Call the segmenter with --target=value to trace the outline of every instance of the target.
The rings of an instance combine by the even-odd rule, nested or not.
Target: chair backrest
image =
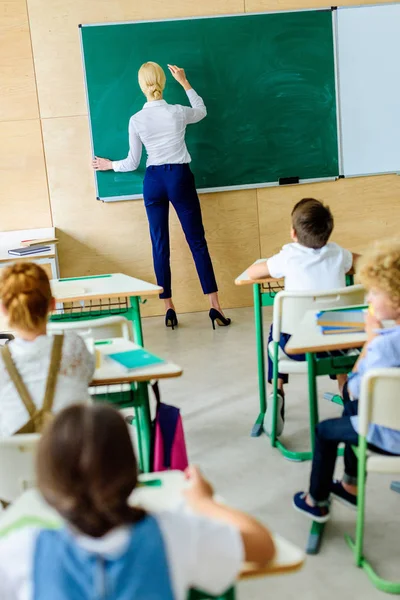
[[[281,332],[292,334],[307,310],[315,310],[316,313],[322,310],[344,306],[360,305],[364,303],[365,293],[365,288],[361,285],[355,285],[321,292],[310,291],[304,292],[286,291],[282,291],[277,294],[274,300],[273,315],[273,340],[278,342]]]
[[[359,434],[366,437],[368,430],[368,425],[371,423],[396,430],[400,430],[400,368],[380,368],[378,369],[373,369],[363,377],[359,402]]]
[[[48,332],[55,334],[67,331],[73,331],[85,337],[90,337],[96,340],[101,339],[108,339],[120,337],[133,341],[132,322],[122,316],[111,316],[107,317],[101,317],[97,319],[66,321],[61,320],[57,321],[48,322]]]
[[[12,502],[17,499],[20,494],[27,489],[34,486],[36,481],[35,468],[35,456],[37,444],[40,439],[40,434],[20,434],[5,438],[0,440],[0,499],[7,502]]]

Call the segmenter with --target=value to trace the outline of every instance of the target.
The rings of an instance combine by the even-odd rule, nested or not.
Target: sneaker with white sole
[[[330,514],[329,505],[321,506],[310,506],[306,501],[307,493],[303,492],[299,492],[294,495],[293,500],[293,506],[297,511],[302,513],[309,518],[318,523],[325,523],[330,519]]]
[[[285,403],[283,394],[278,390],[277,397],[277,413],[276,436],[278,437],[282,434],[284,427],[284,419]],[[264,429],[266,434],[270,436],[272,432],[272,410],[274,398],[273,392],[268,397],[266,413],[264,423]]]

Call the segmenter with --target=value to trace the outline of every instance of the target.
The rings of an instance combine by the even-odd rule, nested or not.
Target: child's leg
[[[317,503],[326,503],[329,498],[336,461],[337,455],[337,449],[340,442],[346,442],[346,450],[347,456],[346,471],[349,477],[353,477],[355,468],[355,476],[357,473],[357,460],[350,446],[358,444],[358,435],[351,423],[351,416],[357,413],[357,403],[352,402],[345,406],[342,417],[337,419],[330,419],[322,422],[317,426],[316,431],[315,447],[310,480],[310,488],[308,500],[311,505]]]
[[[267,348],[268,368],[268,383],[272,384],[273,376],[273,363],[268,351],[269,344],[273,341],[272,336],[272,326],[271,324],[269,332]],[[278,389],[283,395],[284,391],[284,386],[288,381],[288,374],[278,374]],[[283,347],[286,345],[288,336],[285,334],[281,334],[280,346],[282,347],[283,342]]]
[[[336,376],[339,389],[339,393],[342,398],[343,396],[343,389],[346,383],[348,378],[347,374],[337,374],[337,376]]]

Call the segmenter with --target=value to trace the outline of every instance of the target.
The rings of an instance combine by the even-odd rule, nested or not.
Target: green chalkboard
[[[149,60],[158,62],[166,69],[167,62],[183,66],[193,87],[204,99],[208,112],[207,119],[187,127],[187,142],[198,189],[219,189],[233,186],[244,187],[276,182],[283,177],[298,177],[302,180],[338,176],[338,152],[332,10],[320,10],[190,19],[82,26],[81,33],[94,153],[114,160],[125,158],[128,152],[128,123],[131,115],[140,109],[145,101],[137,82],[137,73],[141,64]],[[141,194],[145,160],[145,152],[139,169],[134,173],[97,172],[98,197],[104,200],[130,198]],[[171,103],[189,104],[186,95],[168,72],[165,99]]]

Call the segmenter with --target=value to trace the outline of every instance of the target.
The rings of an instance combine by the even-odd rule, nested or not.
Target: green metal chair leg
[[[347,533],[345,536],[346,541],[353,552],[356,564],[364,570],[375,587],[383,592],[395,594],[400,594],[400,581],[391,581],[381,578],[363,555],[364,523],[365,525],[365,502],[366,480],[367,442],[365,437],[359,436],[359,447],[353,448],[358,458],[358,477],[357,512],[356,533],[355,542]]]
[[[277,446],[277,438],[276,433],[277,423],[278,401],[278,381],[279,343],[277,342],[273,342],[273,395],[272,406],[270,409],[272,412],[271,426],[272,425],[270,433],[271,444],[272,448]]]
[[[260,284],[254,284],[253,287],[254,309],[257,356],[259,394],[259,414],[251,432],[251,437],[259,437],[263,431],[263,427],[266,410],[266,394],[265,371],[264,337],[263,326],[262,302]]]
[[[271,442],[271,447],[276,447],[287,460],[299,462],[312,459],[312,454],[310,451],[302,452],[292,451],[286,448],[282,441],[277,438],[276,433],[278,410],[278,379],[279,357],[279,342],[274,342],[273,357],[273,397],[271,411],[272,409],[272,426],[270,434]]]

